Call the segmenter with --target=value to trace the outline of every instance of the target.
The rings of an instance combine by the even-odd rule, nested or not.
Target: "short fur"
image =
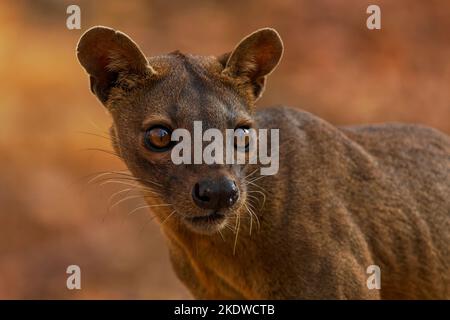
[[[258,299],[274,298],[331,299],[450,299],[450,140],[448,136],[432,128],[403,124],[387,124],[352,127],[336,127],[309,113],[282,107],[255,110],[255,103],[263,91],[267,76],[277,65],[282,55],[283,45],[276,31],[268,28],[259,30],[244,39],[232,52],[216,58],[190,55],[177,52],[146,59],[136,44],[124,34],[105,27],[95,27],[85,32],[78,45],[78,58],[89,74],[93,91],[113,116],[112,135],[115,149],[133,174],[148,189],[152,189],[156,195],[146,199],[149,205],[171,203],[171,207],[157,207],[152,210],[162,222],[175,272],[196,298],[219,299],[235,298]],[[202,120],[205,127],[224,130],[245,122],[255,127],[280,129],[280,170],[277,175],[257,177],[251,174],[259,167],[252,165],[187,165],[177,166],[170,162],[170,153],[152,153],[142,146],[142,132],[149,124],[162,122],[174,127],[192,129],[193,120]],[[235,180],[240,190],[240,199],[229,212],[228,224],[232,227],[201,233],[187,225],[184,218],[203,214],[191,200],[192,185],[201,177],[226,176]],[[366,268],[373,264],[381,267],[382,290],[368,290]],[[252,208],[259,221],[250,218],[248,208]]]

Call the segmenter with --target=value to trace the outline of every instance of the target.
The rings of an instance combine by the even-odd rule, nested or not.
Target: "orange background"
[[[242,37],[259,28],[269,26],[279,30],[285,44],[285,54],[282,62],[269,79],[266,93],[258,105],[283,104],[305,109],[335,124],[355,124],[390,121],[419,122],[450,133],[450,1],[331,1],[258,0],[252,1],[52,1],[0,1],[0,298],[190,298],[189,294],[172,273],[163,237],[157,225],[149,221],[151,214],[144,210],[128,215],[131,210],[143,204],[139,199],[131,199],[108,212],[108,197],[121,186],[87,185],[86,175],[107,170],[124,169],[124,164],[104,152],[85,150],[91,148],[111,149],[108,140],[82,132],[105,135],[111,119],[89,90],[88,81],[75,56],[75,46],[82,32],[94,25],[106,25],[128,33],[149,56],[176,50],[199,54],[220,54],[233,48]],[[366,8],[370,3],[381,6],[382,30],[372,32],[366,28]],[[66,267],[72,264],[80,265],[82,272],[82,290],[69,291],[66,287]],[[69,4],[81,5],[82,30],[66,29],[66,9]]]

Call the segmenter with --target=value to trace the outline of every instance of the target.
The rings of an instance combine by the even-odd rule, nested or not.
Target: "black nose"
[[[201,181],[195,184],[193,189],[192,194],[193,199],[197,206],[203,209],[212,209],[217,210],[223,208],[228,208],[234,205],[239,197],[239,190],[236,185],[235,182],[226,178],[222,178],[217,180],[206,179]]]

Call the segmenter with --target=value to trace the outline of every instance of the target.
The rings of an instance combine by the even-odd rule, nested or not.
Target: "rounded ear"
[[[260,97],[264,88],[266,76],[270,74],[276,67],[281,59],[283,52],[283,43],[277,31],[271,28],[265,28],[256,31],[243,39],[229,55],[223,73],[235,78],[242,80],[252,86],[253,93],[256,99]]]
[[[110,91],[114,85],[120,72],[125,72],[137,74],[144,74],[149,71],[154,72],[144,55],[135,42],[125,34],[107,27],[97,26],[86,31],[81,37],[77,46],[77,55],[78,59],[89,75],[91,83],[91,90],[99,99],[105,105]]]

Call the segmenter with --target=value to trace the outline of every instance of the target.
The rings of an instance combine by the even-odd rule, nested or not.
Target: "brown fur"
[[[262,29],[245,38],[233,51],[218,58],[193,56],[176,52],[146,59],[135,44],[125,35],[108,28],[97,27],[85,32],[78,46],[78,58],[90,75],[92,89],[113,116],[112,134],[115,148],[135,177],[158,194],[146,200],[151,205],[169,202],[172,207],[157,207],[152,210],[162,222],[175,272],[197,298],[244,298],[253,299],[276,298],[329,299],[419,299],[450,298],[450,138],[436,130],[415,125],[393,124],[338,128],[308,113],[283,107],[254,111],[254,104],[263,91],[267,76],[276,66],[282,55],[282,42],[274,29]],[[258,166],[198,165],[175,166],[170,160],[170,153],[153,153],[142,147],[142,130],[150,123],[163,123],[192,130],[193,120],[202,120],[205,127],[232,128],[242,122],[251,122],[257,128],[280,128],[280,171],[276,175],[262,177],[249,184],[249,176]],[[191,199],[191,188],[200,177],[221,175],[231,177],[237,181],[240,192],[240,199],[230,211],[228,221],[234,230],[223,228],[218,232],[197,232],[186,225],[184,218],[200,214]],[[382,290],[368,290],[366,268],[371,264],[381,266]],[[247,206],[252,206],[260,221],[252,220],[252,232]],[[241,223],[235,230],[238,216]],[[155,180],[162,186],[155,187]]]

